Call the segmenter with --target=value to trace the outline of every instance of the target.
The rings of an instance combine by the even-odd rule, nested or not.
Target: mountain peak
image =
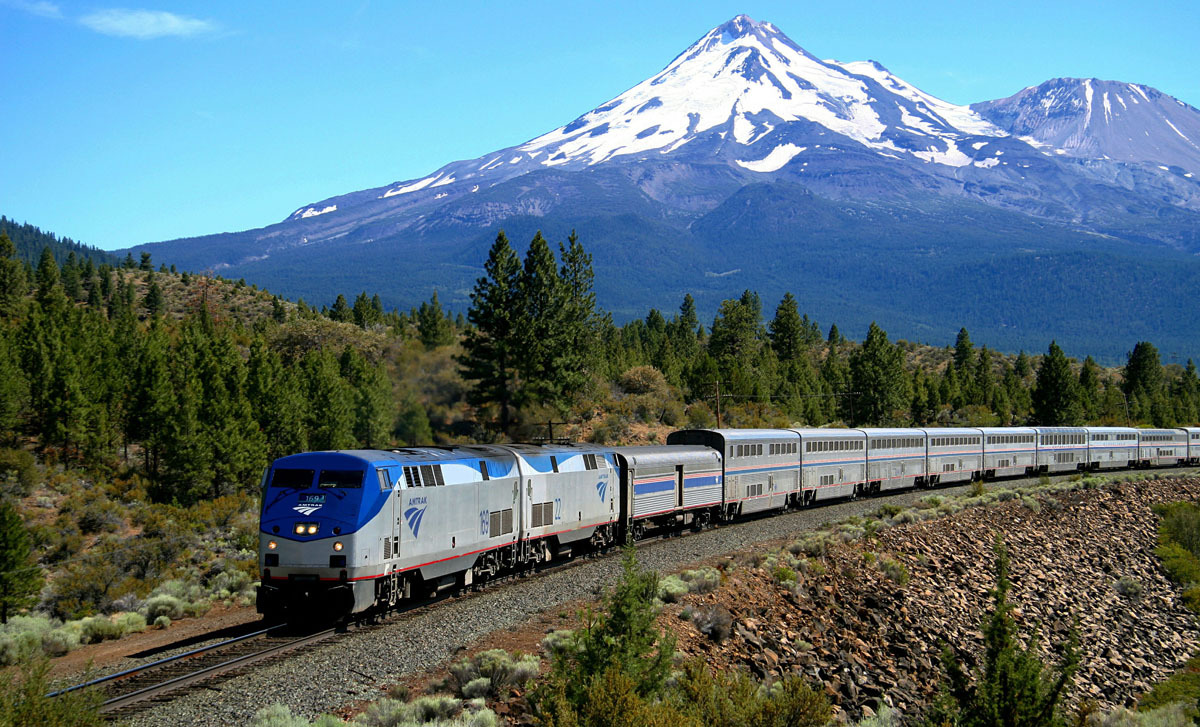
[[[713,29],[709,34],[718,36],[727,42],[733,39],[755,35],[759,36],[768,35],[779,35],[779,30],[769,22],[759,22],[744,14],[740,14],[725,23]]]

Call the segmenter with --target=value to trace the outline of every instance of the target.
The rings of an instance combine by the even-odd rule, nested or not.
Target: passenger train
[[[826,500],[986,478],[1044,473],[1200,464],[1200,428],[1148,429],[1113,427],[1029,427],[1025,428],[868,429],[701,429],[676,431],[660,446],[602,446],[589,444],[432,446],[399,449],[310,452],[279,458],[264,472],[260,536],[261,583],[257,598],[258,612],[275,619],[342,618],[377,614],[409,598],[480,584],[497,576],[658,533],[701,528],[753,513],[781,512]]]

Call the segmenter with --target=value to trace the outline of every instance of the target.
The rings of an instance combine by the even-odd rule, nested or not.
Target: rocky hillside
[[[682,652],[702,657],[716,668],[747,667],[762,679],[798,669],[823,687],[830,700],[852,720],[872,715],[886,704],[908,716],[934,697],[940,677],[939,658],[945,644],[952,644],[968,664],[975,664],[981,651],[980,622],[991,601],[994,536],[1003,534],[1009,550],[1013,587],[1010,595],[1023,636],[1039,632],[1044,650],[1066,639],[1073,619],[1077,619],[1083,660],[1071,700],[1093,700],[1103,709],[1129,704],[1181,666],[1200,645],[1200,630],[1180,601],[1179,588],[1166,579],[1154,554],[1156,521],[1151,504],[1200,496],[1200,478],[1128,483],[1109,489],[1086,489],[1035,497],[1000,494],[1006,501],[920,522],[919,518],[960,506],[928,499],[928,509],[900,519],[918,519],[849,544],[814,537],[791,546],[800,556],[795,581],[788,580],[787,550],[750,568],[726,568],[723,586],[708,594],[683,596],[680,604],[668,606],[663,620],[679,637]],[[701,632],[698,623],[712,633],[712,612],[727,609],[732,618],[727,639],[722,644]],[[1139,596],[1123,596],[1114,585],[1122,578],[1141,586]],[[841,528],[851,538],[857,525]]]

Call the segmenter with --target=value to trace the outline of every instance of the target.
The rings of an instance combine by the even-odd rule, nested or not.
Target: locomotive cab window
[[[318,486],[322,488],[357,489],[362,487],[365,472],[360,470],[321,470],[318,482]]]
[[[311,487],[313,479],[314,470],[308,469],[275,469],[272,475],[270,486],[275,488],[300,489]]]
[[[390,474],[387,470],[381,469],[377,471],[380,491],[388,491],[392,489],[392,483]]]

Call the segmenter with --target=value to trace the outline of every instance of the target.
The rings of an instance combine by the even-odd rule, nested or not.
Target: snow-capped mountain
[[[1200,111],[1146,86],[1060,79],[997,101],[961,107],[932,97],[873,61],[845,62],[817,59],[770,24],[740,15],[708,32],[653,76],[555,130],[476,159],[452,162],[430,174],[303,205],[282,222],[262,229],[145,246],[157,259],[255,280],[280,292],[322,302],[340,292],[377,291],[388,305],[413,306],[438,288],[442,300],[462,308],[496,230],[504,227],[516,241],[538,229],[558,237],[576,227],[596,259],[599,302],[620,315],[674,306],[686,291],[703,303],[751,287],[765,294],[809,284],[787,271],[799,266],[818,281],[857,291],[869,279],[879,300],[868,304],[845,293],[823,295],[819,304],[854,313],[840,321],[903,318],[910,331],[933,331],[931,299],[912,304],[911,290],[942,291],[944,279],[970,279],[970,266],[995,264],[998,255],[1050,260],[1046,247],[1137,257],[1200,253]],[[1009,312],[989,312],[976,327],[1038,336],[1039,329]],[[951,298],[941,312],[951,333],[994,303],[990,300],[954,317],[962,298]],[[1039,263],[1020,285],[1054,288],[1054,280],[1034,281],[1051,269]],[[1028,260],[1003,265],[1005,281]]]
[[[1059,78],[1027,88],[1008,98],[974,104],[971,108],[1009,133],[1051,146],[1058,153],[1084,158],[1173,166],[1189,174],[1200,174],[1200,113],[1194,108],[1149,86],[1094,79]]]

